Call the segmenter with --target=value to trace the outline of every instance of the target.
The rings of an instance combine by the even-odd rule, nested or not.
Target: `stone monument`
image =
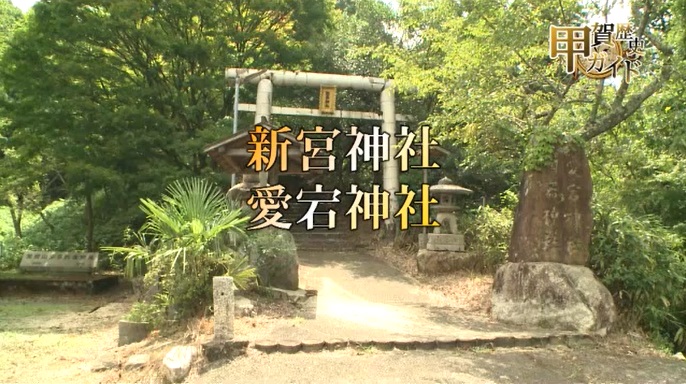
[[[215,276],[213,279],[214,338],[202,343],[202,352],[209,363],[224,358],[231,358],[245,353],[249,343],[247,340],[235,340],[234,335],[235,297],[234,292],[235,286],[232,278],[227,276]],[[187,373],[185,369],[178,369],[183,373]]]
[[[234,329],[233,325],[234,321],[235,311],[234,285],[233,278],[225,276],[215,276],[213,279],[213,297],[214,319],[214,339],[220,341],[231,340],[234,336]]]
[[[590,167],[583,149],[574,145],[556,148],[554,163],[540,170],[530,171],[525,173],[520,191],[519,204],[515,215],[509,251],[509,262],[499,268],[494,278],[491,314],[497,320],[517,324],[542,326],[563,330],[605,333],[616,319],[616,310],[610,293],[587,266],[593,222],[591,207],[592,188]]]
[[[445,177],[436,184],[430,187],[430,193],[438,198],[438,204],[434,206],[436,221],[441,225],[434,229],[433,233],[419,235],[419,251],[417,257],[418,270],[423,273],[436,273],[447,272],[458,269],[472,269],[476,263],[474,257],[465,251],[464,234],[458,230],[456,210],[457,212],[456,199],[458,195],[472,194],[472,191],[455,184],[449,178]]]

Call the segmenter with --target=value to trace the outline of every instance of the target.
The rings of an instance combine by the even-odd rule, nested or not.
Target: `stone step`
[[[306,226],[302,224],[292,225],[290,229],[291,233],[295,234],[308,233],[342,233],[340,234],[355,233],[352,231],[348,228],[341,224],[331,229],[318,227],[313,228],[308,230]]]
[[[304,231],[295,231],[291,232],[295,239],[305,239],[328,238],[333,238],[337,239],[350,237],[351,235],[350,233],[334,231],[330,231],[326,232],[322,231],[308,231],[302,230]]]
[[[359,230],[351,231],[350,229],[343,227],[339,227],[331,229],[321,228],[316,228],[309,230],[306,229],[306,227],[291,227],[291,234],[295,237],[321,236],[344,237],[352,236],[353,237],[368,236],[372,236],[375,234],[373,232],[365,230]]]
[[[315,241],[296,242],[296,247],[299,249],[347,249],[366,248],[370,246],[370,242],[354,241],[342,241],[319,240]]]
[[[307,237],[298,237],[294,238],[296,244],[319,243],[331,244],[362,243],[370,243],[371,239],[362,238],[349,236],[309,236]]]
[[[297,249],[299,251],[314,252],[346,252],[366,250],[370,249],[370,246],[360,245],[355,245],[347,244],[349,245],[331,246],[324,246],[312,245],[308,245],[298,246]]]
[[[299,220],[301,218],[308,212],[308,209],[301,210],[295,209],[290,209],[290,208],[282,212],[282,216],[285,218],[290,218]],[[347,210],[342,210],[340,211],[336,211],[336,218],[339,218],[348,217],[346,214]],[[317,211],[320,212],[324,212],[322,211]]]
[[[368,242],[361,239],[349,237],[303,237],[294,239],[296,244],[317,243],[335,244],[342,243]]]
[[[306,227],[306,221],[299,222],[303,216],[288,216],[284,215],[280,220],[281,221],[289,222],[293,223],[293,226]],[[337,217],[335,221],[336,228],[350,228],[350,220],[348,217],[344,218]],[[315,218],[315,224],[322,225],[326,223],[325,218]]]

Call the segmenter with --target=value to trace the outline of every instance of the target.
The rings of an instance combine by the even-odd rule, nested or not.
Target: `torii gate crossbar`
[[[396,212],[398,207],[396,192],[399,192],[399,170],[398,161],[395,157],[396,153],[396,122],[398,117],[395,113],[395,92],[392,80],[371,77],[292,71],[245,69],[241,68],[226,68],[225,73],[226,79],[246,78],[245,83],[258,83],[256,101],[254,106],[255,118],[255,124],[261,123],[263,117],[269,121],[272,113],[272,98],[273,86],[303,86],[310,87],[335,86],[339,88],[380,92],[382,131],[389,135],[389,161],[383,162],[383,188],[390,193],[390,212]],[[274,113],[286,111],[294,112],[295,108],[275,107]],[[393,223],[392,214],[388,222]],[[308,111],[298,111],[304,114]],[[379,117],[375,113],[373,117]]]

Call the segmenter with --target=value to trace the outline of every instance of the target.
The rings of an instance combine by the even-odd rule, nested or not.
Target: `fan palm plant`
[[[249,266],[246,256],[239,254],[235,249],[236,240],[245,235],[245,225],[249,219],[240,209],[225,198],[218,188],[201,179],[194,178],[173,182],[159,203],[148,199],[141,199],[141,208],[148,218],[137,234],[138,244],[131,247],[107,247],[102,250],[125,254],[126,267],[125,271],[128,277],[139,276],[145,272],[145,286],[159,285],[163,292],[168,295],[171,305],[180,310],[192,309],[211,296],[211,276],[222,275],[232,276],[237,287],[244,288],[255,276],[255,270]]]

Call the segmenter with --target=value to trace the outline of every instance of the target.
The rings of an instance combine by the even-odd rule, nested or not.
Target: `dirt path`
[[[385,263],[362,252],[301,252],[300,257],[301,287],[318,290],[315,319],[285,319],[266,322],[255,322],[254,326],[237,329],[237,336],[251,340],[268,339],[317,339],[324,340],[333,338],[354,339],[389,339],[405,337],[472,337],[476,338],[488,336],[539,336],[554,333],[538,328],[506,325],[492,321],[484,312],[470,312],[460,308],[453,301],[432,293],[415,280],[407,276]],[[563,335],[569,332],[554,332]]]
[[[464,351],[400,351],[388,352],[374,351],[360,352],[349,350],[311,354],[298,353],[294,355],[252,353],[223,366],[218,367],[198,377],[191,378],[188,382],[197,384],[234,383],[238,384],[283,383],[295,384],[316,383],[415,383],[419,384],[498,383],[537,383],[546,384],[569,383],[624,383],[628,384],[667,383],[686,383],[686,362],[645,354],[629,353],[625,350],[611,346],[590,346],[569,348],[563,346],[543,349],[507,349]]]
[[[117,322],[130,308],[131,303],[119,293],[100,296],[93,296],[82,294],[54,293],[4,295],[0,299],[0,383],[93,383],[116,382],[119,376],[114,372],[92,373],[91,368],[94,362],[101,360],[115,360],[114,352],[117,347],[118,335]]]
[[[430,351],[393,352],[348,350],[310,354],[264,354],[251,350],[248,355],[215,368],[199,376],[195,375],[188,382],[203,384],[227,382],[236,383],[535,383],[686,383],[686,363],[664,355],[655,353],[645,339],[612,335],[599,344],[593,342],[535,349],[481,349],[469,351]],[[261,338],[282,339],[328,338],[332,337],[358,339],[381,337],[454,335],[471,336],[503,334],[518,335],[523,333],[536,334],[542,330],[508,326],[493,322],[482,312],[466,311],[440,295],[432,295],[422,285],[379,260],[360,253],[345,253],[305,252],[300,254],[303,288],[318,289],[316,319],[288,319],[256,323],[238,330],[237,335],[253,340]]]

